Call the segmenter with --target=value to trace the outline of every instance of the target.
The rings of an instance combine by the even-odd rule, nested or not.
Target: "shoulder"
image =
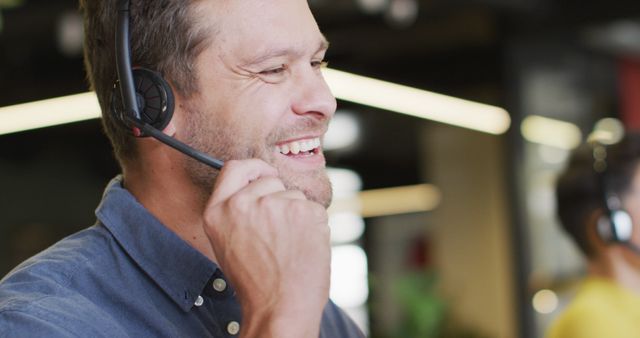
[[[82,289],[89,289],[88,285],[79,284],[78,280],[91,275],[96,268],[96,257],[105,251],[101,247],[107,245],[109,240],[104,228],[92,227],[62,240],[46,250],[22,263],[0,281],[0,337],[34,336],[74,336],[73,331],[80,327],[85,326],[84,332],[91,331],[90,323],[93,316],[97,316],[100,310]],[[96,336],[100,336],[100,331],[96,331]]]
[[[27,299],[14,300],[0,308],[0,338],[9,337],[78,337],[82,336],[103,337],[106,332],[118,332],[118,327],[102,320],[97,320],[99,311],[95,305],[85,300],[74,297],[67,298],[61,296],[33,295]]]
[[[599,289],[587,288],[580,291],[567,307],[556,319],[549,328],[546,338],[568,338],[577,337],[581,338],[618,337],[635,337],[640,324],[629,322],[629,317],[623,313],[625,311],[619,308],[609,293]]]
[[[105,247],[110,246],[111,237],[103,226],[93,226],[61,240],[52,246],[20,264],[0,280],[0,293],[12,290],[27,292],[35,286],[64,286],[70,283],[78,272],[93,268],[99,258],[104,255]]]
[[[364,337],[364,335],[351,318],[346,313],[330,300],[329,301],[324,310],[322,319],[320,336],[321,338],[330,337],[343,337],[356,338]]]

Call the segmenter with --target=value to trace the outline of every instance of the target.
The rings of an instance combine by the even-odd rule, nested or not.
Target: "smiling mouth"
[[[313,138],[309,139],[305,139],[293,141],[282,144],[276,146],[276,151],[283,155],[290,156],[310,156],[316,154],[320,151],[320,145],[321,143],[319,138]]]

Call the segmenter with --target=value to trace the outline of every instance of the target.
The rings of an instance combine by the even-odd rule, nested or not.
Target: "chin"
[[[283,182],[288,190],[298,190],[304,193],[305,196],[310,200],[320,204],[327,208],[328,208],[331,203],[332,197],[332,187],[324,169],[309,173],[294,175],[282,175]]]
[[[332,192],[330,186],[328,187],[330,188],[322,190],[321,192],[316,190],[303,191],[305,195],[309,200],[313,201],[322,205],[327,209],[330,205],[332,200]]]

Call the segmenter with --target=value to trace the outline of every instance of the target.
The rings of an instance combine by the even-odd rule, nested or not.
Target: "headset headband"
[[[122,103],[124,111],[122,117],[125,123],[139,129],[142,135],[148,135],[185,154],[215,169],[221,169],[224,164],[224,162],[194,149],[187,145],[165,134],[142,119],[134,84],[134,77],[131,64],[131,55],[129,34],[130,18],[130,0],[118,0],[118,13],[115,38],[116,40],[115,48],[117,72]]]
[[[118,0],[118,11],[116,31],[116,56],[117,74],[119,82],[120,93],[122,97],[125,118],[131,119],[132,116],[140,122],[141,122],[140,114],[136,100],[135,89],[131,64],[129,36],[130,12],[130,0]]]

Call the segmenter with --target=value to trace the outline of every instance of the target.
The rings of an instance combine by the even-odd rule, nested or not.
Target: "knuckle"
[[[239,193],[241,194],[236,194],[230,197],[225,204],[229,213],[243,213],[247,209],[248,203],[248,198],[244,196],[244,194]]]
[[[278,207],[277,204],[277,199],[272,196],[268,195],[267,195],[260,197],[257,202],[257,207],[262,210],[272,210]]]

